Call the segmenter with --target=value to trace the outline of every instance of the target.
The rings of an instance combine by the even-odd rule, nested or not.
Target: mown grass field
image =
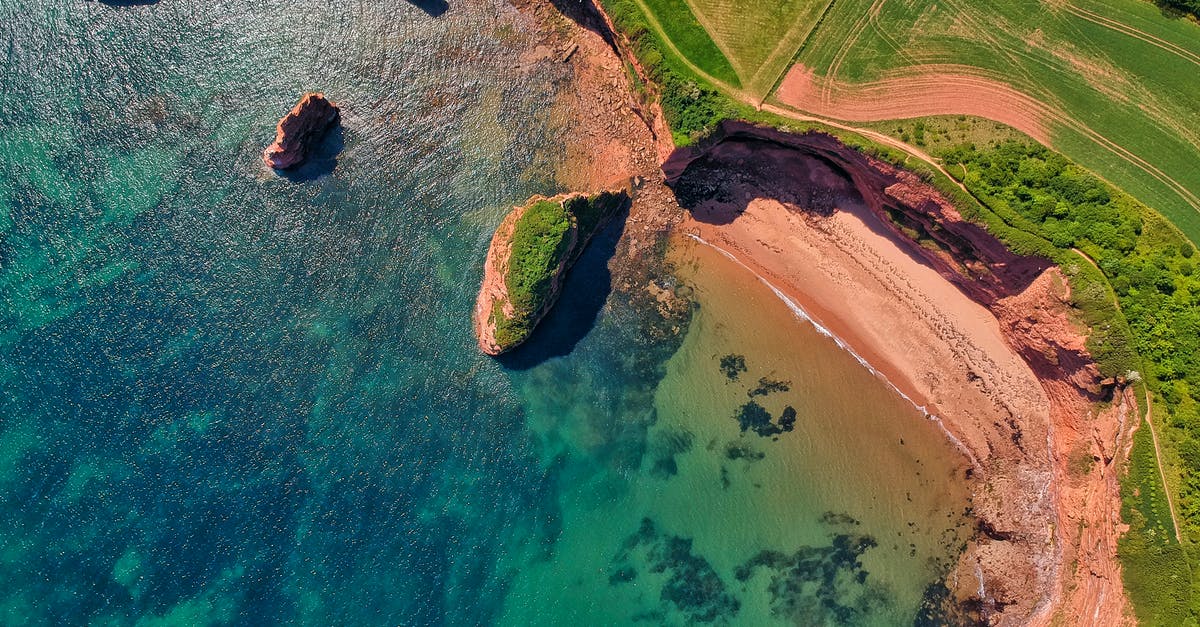
[[[778,81],[790,66],[797,51],[820,17],[835,0],[780,0],[776,2],[764,2],[760,0],[687,0],[689,7],[700,22],[706,26],[715,42],[727,56],[745,89],[760,99],[768,95]]]
[[[1051,113],[1051,145],[1167,215],[1195,242],[1200,236],[1200,125],[1195,124],[1200,108],[1200,27],[1188,21],[1166,19],[1152,4],[1135,0],[1107,0],[1053,5],[1030,0],[996,3],[961,0],[925,5],[874,0],[839,0],[797,59],[823,79],[854,85],[881,79],[907,68],[967,65],[1012,86],[1045,105]]]
[[[703,26],[738,78],[739,100],[780,103],[769,93],[794,60],[813,72],[815,84],[852,98],[858,86],[916,74],[960,71],[1014,87],[1039,106],[1029,114],[1045,122],[1052,146],[1168,216],[1195,243],[1200,239],[1200,111],[1200,26],[1186,19],[1168,19],[1153,4],[1139,0],[1079,0],[1057,3],[1030,0],[996,3],[979,0],[941,0],[930,3],[871,0],[790,0],[780,3],[756,3],[745,0],[686,0],[690,20]],[[682,0],[647,0],[647,6],[663,25],[680,20]],[[712,49],[697,50],[698,67],[711,66]],[[689,59],[694,54],[690,45],[667,35]],[[837,119],[837,107],[813,112]]]

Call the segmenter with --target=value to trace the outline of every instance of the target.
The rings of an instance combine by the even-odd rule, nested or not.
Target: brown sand
[[[995,317],[954,287],[931,268],[912,257],[865,207],[843,201],[839,211],[828,217],[806,216],[770,199],[754,199],[740,216],[728,224],[716,225],[693,219],[685,222],[684,228],[736,257],[798,303],[820,324],[827,328],[930,414],[950,420],[957,436],[975,461],[989,459],[989,429],[981,428],[1016,414],[1030,423],[1047,422],[1048,402],[1029,366],[1007,345]],[[713,219],[699,210],[701,220]]]
[[[1071,383],[1040,379],[1005,337],[1024,321],[1031,328],[1083,343],[1064,315],[1061,274],[1051,268],[1021,294],[998,306],[1011,312],[1001,320],[914,258],[867,210],[848,203],[830,217],[805,216],[772,200],[757,199],[736,220],[720,226],[690,219],[683,228],[731,254],[797,303],[908,396],[936,416],[981,469],[984,482],[976,492],[975,507],[1001,529],[1046,532],[1024,544],[1000,542],[973,545],[958,569],[960,582],[970,589],[981,576],[993,587],[985,594],[1007,603],[1033,600],[1031,612],[1007,616],[1000,622],[1046,624],[1056,617],[1079,617],[1073,624],[1120,624],[1126,621],[1127,608],[1116,558],[1116,540],[1121,529],[1116,465],[1118,431],[1131,403],[1115,405],[1107,418],[1095,416],[1087,399]],[[1020,422],[1031,458],[1016,465],[1010,455],[998,450],[994,426],[1014,417]],[[1100,459],[1085,476],[1072,476],[1071,464],[1081,450]],[[1027,574],[1030,559],[1036,568]]]

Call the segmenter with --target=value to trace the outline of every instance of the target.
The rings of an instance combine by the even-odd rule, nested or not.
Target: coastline
[[[846,352],[896,394],[909,403],[926,418],[936,423],[944,435],[964,456],[974,470],[979,471],[982,467],[972,450],[963,443],[946,425],[942,417],[931,412],[922,392],[913,385],[904,372],[895,367],[894,363],[859,336],[853,326],[846,324],[834,313],[826,312],[822,315],[817,315],[809,311],[822,309],[818,303],[777,277],[769,278],[761,273],[772,274],[769,270],[757,264],[752,257],[743,258],[703,238],[694,232],[684,232],[687,237],[722,254],[752,274],[775,294],[793,313],[797,318],[809,324],[822,335],[829,338],[842,350]],[[780,288],[773,280],[781,283],[786,287]]]
[[[964,220],[945,198],[911,174],[832,144],[823,134],[796,136],[739,127],[665,165],[669,182],[690,213],[680,229],[721,248],[799,306],[913,402],[943,419],[942,425],[979,463],[963,479],[975,480],[973,511],[978,533],[949,580],[958,582],[954,595],[963,603],[981,603],[987,621],[1002,624],[1046,624],[1080,611],[1122,622],[1129,612],[1115,553],[1120,524],[1116,461],[1129,402],[1101,406],[1098,371],[1087,353],[1085,333],[1070,322],[1070,285],[1057,267],[1014,255],[985,231]],[[1083,456],[1103,461],[1080,469]]]
[[[1095,411],[1094,369],[1084,347],[1084,336],[1069,321],[1069,288],[1057,267],[985,262],[1000,253],[1016,258],[994,239],[982,244],[984,264],[956,261],[957,248],[924,247],[879,217],[879,197],[855,198],[857,188],[874,181],[838,157],[826,164],[845,172],[816,172],[807,183],[831,189],[837,201],[812,215],[796,209],[815,197],[780,202],[748,194],[731,214],[703,216],[704,208],[683,201],[680,190],[666,187],[686,169],[664,145],[671,142],[659,112],[638,102],[622,63],[621,37],[605,38],[594,19],[610,24],[599,7],[595,19],[572,15],[569,41],[581,44],[574,56],[577,91],[565,95],[576,115],[566,163],[583,165],[559,177],[570,185],[609,186],[627,176],[634,199],[626,231],[612,268],[625,289],[648,280],[626,269],[670,234],[695,237],[734,258],[840,345],[897,392],[938,422],[946,437],[963,451],[964,480],[973,485],[978,532],[947,582],[956,598],[985,605],[984,614],[1003,624],[1045,624],[1071,614],[1106,616],[1123,623],[1130,612],[1115,556],[1120,502],[1115,489],[1120,451],[1129,403],[1120,402],[1102,411]],[[880,194],[922,214],[921,183],[907,172],[908,180]],[[1084,452],[1102,460],[1083,476],[1072,474],[1071,461]],[[944,198],[934,192],[938,211],[964,222]],[[879,164],[859,154],[851,159]]]

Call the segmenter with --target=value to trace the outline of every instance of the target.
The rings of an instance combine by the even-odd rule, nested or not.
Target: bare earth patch
[[[921,67],[883,80],[860,84],[831,81],[816,77],[811,70],[797,63],[788,72],[774,96],[782,103],[801,110],[840,120],[861,122],[943,115],[968,115],[990,119],[1012,126],[1043,143],[1048,143],[1050,131],[1049,123],[1055,116],[1046,105],[1002,82],[981,75],[979,70],[966,66],[942,65]]]

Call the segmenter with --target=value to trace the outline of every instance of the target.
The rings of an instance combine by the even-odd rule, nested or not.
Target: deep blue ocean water
[[[818,502],[804,493],[774,500],[769,521],[753,513],[761,479],[744,482],[733,514],[707,514],[699,501],[672,506],[682,517],[654,514],[654,503],[717,480],[674,458],[722,461],[724,443],[693,442],[682,414],[663,427],[673,402],[655,396],[684,333],[647,333],[664,320],[615,293],[600,314],[595,292],[570,294],[548,333],[568,338],[551,359],[507,364],[483,357],[475,348],[469,319],[488,239],[503,213],[532,194],[562,191],[553,178],[566,129],[550,118],[549,107],[571,73],[562,63],[518,70],[515,57],[539,41],[531,23],[501,0],[474,0],[445,7],[399,1],[164,0],[153,4],[114,5],[84,0],[0,0],[0,54],[5,55],[0,106],[0,624],[556,624],[565,616],[583,624],[739,622],[770,614],[767,579],[737,582],[733,567],[767,546],[796,551],[792,536],[771,531],[803,517],[805,541],[825,545],[822,511],[789,504]],[[259,157],[281,115],[307,90],[321,90],[343,107],[343,124],[309,166],[286,178],[264,170]],[[852,553],[820,553],[825,581],[852,599],[867,598]],[[916,612],[870,587],[871,609],[836,615],[838,622],[864,623]],[[602,285],[618,224],[578,273],[578,284]],[[723,438],[745,437],[724,408],[708,425]],[[703,531],[739,527],[726,548],[704,547]],[[706,395],[745,396],[719,379]],[[920,424],[899,404],[853,410],[894,412]],[[936,577],[921,554],[917,583]],[[599,573],[600,591],[575,571]]]

